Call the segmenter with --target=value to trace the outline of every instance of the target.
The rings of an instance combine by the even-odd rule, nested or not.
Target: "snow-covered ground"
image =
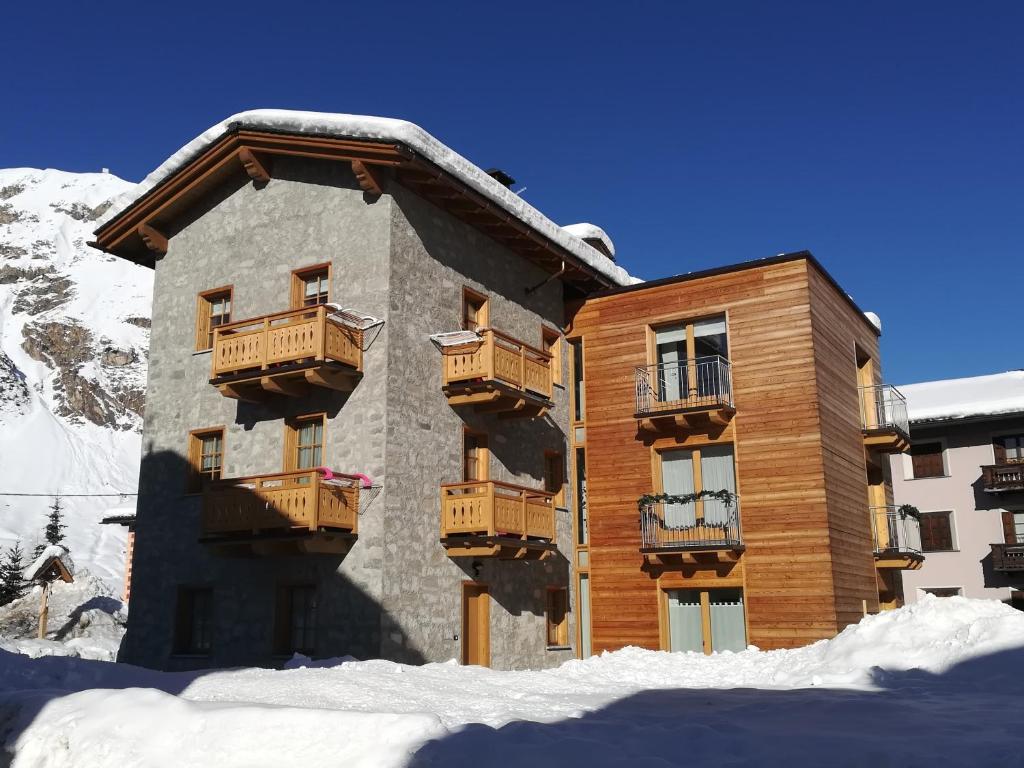
[[[1022,765],[1024,737],[1019,726],[1019,679],[1024,670],[1024,615],[994,601],[928,597],[913,606],[868,618],[831,640],[790,651],[726,653],[709,656],[626,649],[544,671],[500,672],[448,663],[413,667],[381,661],[336,661],[279,671],[250,669],[168,674],[83,659],[0,655],[0,728],[16,768],[70,766],[315,766],[633,766],[921,766]]]

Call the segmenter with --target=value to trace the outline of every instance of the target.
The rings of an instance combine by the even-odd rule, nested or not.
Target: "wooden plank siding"
[[[595,652],[631,645],[657,649],[666,643],[659,606],[660,588],[744,586],[749,641],[763,648],[792,647],[831,635],[861,615],[864,600],[877,607],[866,500],[866,482],[860,429],[853,341],[872,332],[807,259],[801,258],[589,298],[573,318],[569,336],[584,339],[586,447],[593,647]],[[643,568],[636,501],[642,495],[656,490],[656,449],[734,441],[742,531],[746,549],[738,565],[683,565]],[[634,411],[634,368],[648,363],[649,326],[726,314],[736,413],[731,423],[708,433],[661,436],[638,432]],[[821,396],[822,383],[836,390]]]

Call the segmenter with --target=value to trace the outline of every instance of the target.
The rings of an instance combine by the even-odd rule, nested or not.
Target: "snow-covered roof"
[[[49,564],[55,560],[60,562],[69,575],[74,575],[74,564],[70,557],[67,549],[59,545],[48,545],[33,562],[33,563],[23,570],[23,578],[27,581],[33,581],[41,577]]]
[[[630,285],[640,282],[578,236],[565,230],[477,166],[413,123],[396,119],[370,116],[271,109],[259,109],[237,113],[211,127],[174,153],[134,188],[117,199],[99,226],[104,225],[201,154],[228,132],[235,129],[268,130],[297,134],[398,142],[415,151],[498,205],[530,227],[618,285]]]
[[[602,243],[612,257],[615,257],[615,250],[614,243],[605,231],[600,226],[585,222],[573,224],[563,225],[561,228],[570,234],[583,240],[597,240]]]
[[[900,391],[906,396],[910,421],[914,423],[988,417],[1024,413],[1024,369],[997,374],[927,382],[900,386]]]

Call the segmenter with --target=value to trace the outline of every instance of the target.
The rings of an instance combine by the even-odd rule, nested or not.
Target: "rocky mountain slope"
[[[29,552],[38,541],[53,494],[61,493],[68,526],[67,541],[77,562],[117,588],[123,569],[124,528],[97,524],[113,510],[134,510],[134,498],[113,496],[74,497],[70,494],[112,494],[135,491],[141,445],[140,430],[144,397],[152,273],[86,246],[96,223],[114,198],[133,185],[108,173],[76,174],[53,170],[9,169],[0,172],[0,547],[19,537]]]

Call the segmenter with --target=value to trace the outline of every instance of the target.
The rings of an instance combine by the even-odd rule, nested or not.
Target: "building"
[[[904,386],[915,440],[910,453],[892,457],[895,498],[899,502],[914,505],[921,513],[922,548],[928,555],[923,568],[905,576],[906,600],[913,602],[925,593],[1004,600],[1024,608],[1024,370],[997,374]]]
[[[615,263],[612,241],[595,225],[557,226],[512,192],[508,174],[483,171],[412,124],[379,118],[260,110],[236,115],[210,129],[170,158],[113,210],[95,233],[98,248],[156,269],[149,375],[132,576],[132,607],[121,659],[160,668],[279,664],[292,654],[488,664],[498,668],[542,667],[625,642],[659,646],[658,594],[693,583],[703,614],[729,612],[731,642],[783,646],[828,636],[877,606],[876,565],[894,591],[908,560],[894,535],[873,548],[866,500],[871,486],[881,506],[892,503],[879,455],[907,447],[890,389],[880,385],[876,329],[806,252],[630,289],[636,281]],[[638,496],[685,481],[658,483],[636,463],[673,443],[696,454],[744,499],[727,542],[641,541],[641,523],[672,532],[736,517],[732,493],[685,508],[637,510]],[[637,412],[634,367],[648,362],[675,370],[647,387],[658,412]],[[714,385],[693,378],[712,347],[724,362]],[[620,587],[636,604],[606,597]],[[673,401],[691,386],[698,400]]]
[[[905,450],[909,431],[900,393],[882,383],[876,323],[859,310],[809,253],[797,253],[603,292],[588,298],[566,332],[585,404],[575,406],[572,439],[578,486],[585,479],[586,515],[577,515],[577,564],[585,596],[589,591],[592,635],[582,643],[597,650],[633,645],[676,650],[743,649],[749,642],[763,648],[790,647],[833,635],[868,612],[899,604],[901,570],[916,567],[922,559],[910,536],[913,521],[903,521],[894,507],[887,470],[889,452]],[[725,489],[737,496],[736,504],[708,497],[689,503],[664,503],[656,495]]]

